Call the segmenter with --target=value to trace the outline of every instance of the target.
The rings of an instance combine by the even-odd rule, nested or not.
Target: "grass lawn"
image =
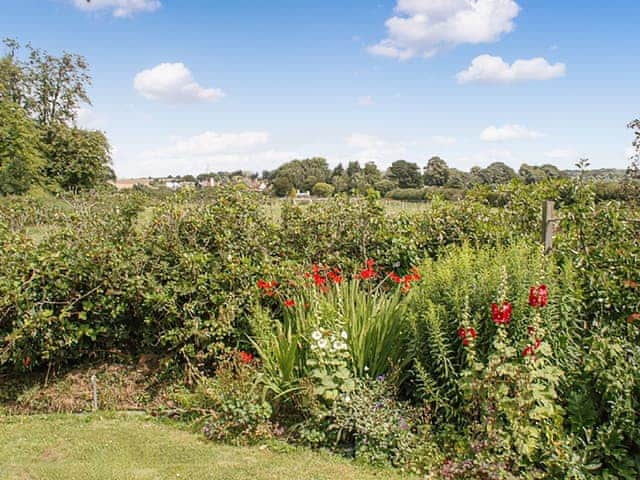
[[[261,447],[241,448],[219,445],[203,441],[200,436],[142,416],[114,414],[105,416],[91,415],[42,415],[26,417],[0,417],[0,479],[23,480],[34,479],[59,480],[78,480],[109,479],[125,480],[196,479],[234,480],[301,479],[398,479],[402,477],[391,472],[364,468],[337,457],[301,450],[284,453],[277,453]]]

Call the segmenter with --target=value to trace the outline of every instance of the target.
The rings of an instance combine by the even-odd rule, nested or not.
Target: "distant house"
[[[181,188],[181,184],[178,182],[171,180],[170,181],[166,181],[165,184],[166,187],[175,190]]]

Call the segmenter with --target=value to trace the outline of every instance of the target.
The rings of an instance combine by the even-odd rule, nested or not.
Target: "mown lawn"
[[[109,416],[87,415],[42,415],[26,417],[0,417],[0,479],[23,480],[39,479],[54,480],[72,480],[115,479],[119,480],[202,479],[228,480],[315,479],[398,479],[402,477],[391,472],[364,468],[336,457],[298,449],[287,453],[278,453],[263,447],[238,448],[205,442],[200,436],[141,416],[118,414]]]

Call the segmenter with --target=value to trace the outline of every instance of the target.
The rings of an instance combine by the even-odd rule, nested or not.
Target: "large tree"
[[[106,137],[102,132],[84,130],[62,124],[56,129],[56,133],[51,138],[44,148],[47,159],[46,172],[48,177],[53,180],[65,190],[89,189],[104,184],[109,180],[113,180],[115,176],[113,171],[110,167],[111,160],[110,153],[110,147]]]
[[[387,172],[387,177],[398,184],[399,188],[417,188],[422,186],[422,175],[420,174],[420,170],[417,164],[405,161],[406,160],[397,160],[390,166]]]
[[[87,92],[90,82],[87,63],[82,56],[64,52],[61,56],[55,56],[29,45],[23,50],[15,40],[4,40],[6,53],[0,60],[0,101],[14,106],[18,123],[23,127],[12,129],[14,135],[25,134],[23,139],[12,138],[15,145],[29,143],[32,147],[39,146],[43,154],[37,156],[45,159],[45,164],[40,166],[49,180],[43,183],[54,186],[56,182],[60,188],[71,190],[93,188],[115,177],[111,168],[110,146],[103,132],[79,129],[76,125],[77,113],[82,104],[91,104]],[[13,161],[14,166],[4,172],[12,171],[11,176],[19,176],[19,172],[28,172],[27,166],[33,165],[33,155],[25,153],[26,156],[16,156]],[[32,127],[26,128],[25,118],[31,122]]]
[[[0,194],[21,194],[29,190],[29,188],[41,180],[44,163],[44,159],[39,148],[39,132],[35,123],[29,118],[21,107],[10,100],[2,99],[0,103]]]
[[[424,184],[428,186],[443,186],[448,182],[449,176],[449,169],[447,164],[444,160],[437,156],[435,156],[428,160],[424,173]]]
[[[91,81],[86,60],[80,55],[63,52],[61,56],[56,56],[27,44],[25,56],[19,56],[22,50],[17,41],[7,38],[4,42],[8,52],[4,59],[8,66],[3,66],[4,73],[0,77],[10,76],[11,80],[7,87],[12,94],[14,100],[18,103],[35,119],[42,125],[48,127],[48,133],[53,132],[49,127],[61,123],[70,124],[76,121],[78,111],[82,104],[91,104],[87,91]]]

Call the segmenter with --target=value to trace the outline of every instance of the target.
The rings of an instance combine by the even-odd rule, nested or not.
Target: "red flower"
[[[244,364],[248,364],[252,362],[254,358],[252,354],[248,352],[243,351],[239,351],[241,352],[238,352],[238,357],[240,361]]]
[[[493,303],[491,307],[492,309],[492,317],[493,321],[497,324],[507,324],[511,321],[512,305],[507,301],[505,301],[500,305]]]
[[[535,328],[534,326],[530,326],[529,325],[528,330],[529,335],[533,335],[535,332]]]
[[[373,278],[375,278],[376,274],[376,273],[373,267],[374,267],[374,262],[372,259],[368,259],[366,263],[367,267],[367,268],[361,271],[359,275],[359,278],[363,280],[367,280]]]
[[[30,366],[31,362],[31,360],[29,356],[28,356],[24,358],[23,363],[26,368],[28,368]]]
[[[398,284],[402,282],[402,279],[397,273],[393,272],[389,274],[389,277],[393,282],[398,283]]]
[[[317,286],[324,286],[326,283],[326,278],[322,277],[320,274],[316,273],[314,273],[313,276],[314,280],[314,284]]]
[[[540,348],[542,340],[540,338],[536,338],[535,345],[534,347],[536,350]]]
[[[640,313],[633,313],[627,318],[627,322],[630,323],[634,323],[632,322],[636,321],[640,320]]]
[[[464,327],[460,327],[458,331],[458,335],[461,339],[465,339],[467,335],[466,333],[466,329]]]
[[[535,354],[534,351],[533,347],[530,345],[528,345],[524,350],[522,354],[524,356],[522,357],[532,356]]]
[[[548,290],[546,286],[542,284],[537,287],[530,287],[529,301],[529,305],[534,308],[539,307],[543,307],[547,306],[548,302]]]
[[[471,340],[475,340],[477,333],[474,327],[470,327],[467,329],[460,327],[458,331],[458,335],[461,339],[464,346],[470,346]]]
[[[291,308],[295,306],[296,304],[296,302],[292,299],[288,299],[286,300],[285,300],[284,304],[287,308]]]
[[[327,276],[333,283],[338,284],[342,282],[343,278],[339,269],[338,268],[334,268],[333,270],[328,272]]]
[[[267,282],[263,279],[259,279],[257,283],[257,287],[260,289],[262,289],[266,288],[267,284]]]

